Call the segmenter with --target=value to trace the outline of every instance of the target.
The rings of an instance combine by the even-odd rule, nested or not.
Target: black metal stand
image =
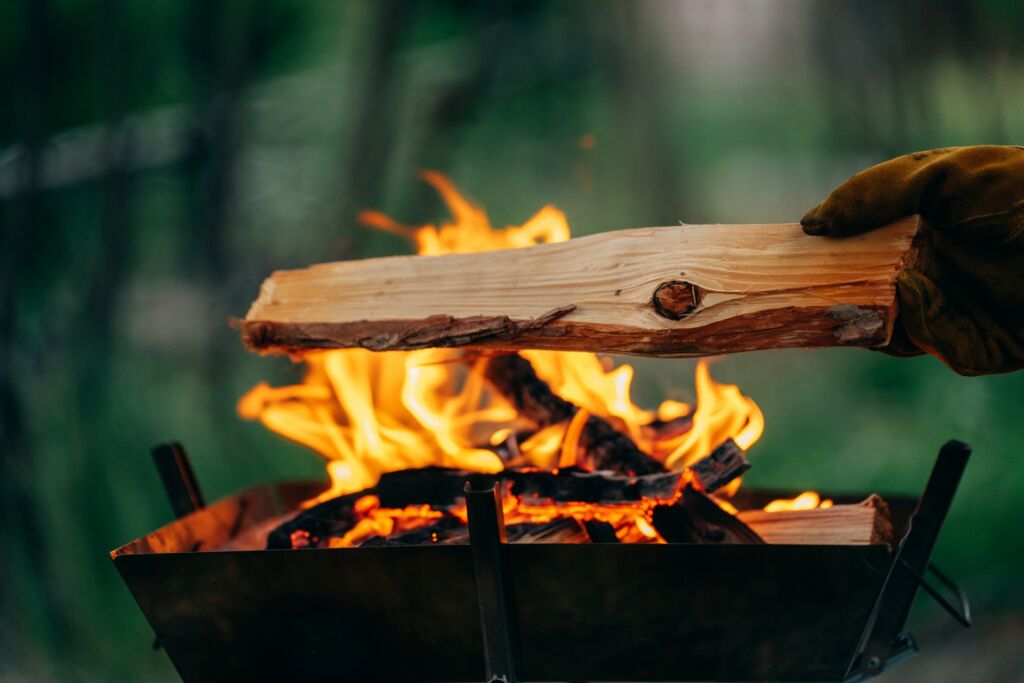
[[[944,445],[906,532],[891,563],[844,679],[849,682],[879,675],[885,667],[917,651],[917,644],[903,629],[918,588],[922,588],[964,626],[970,626],[970,611],[966,596],[958,586],[929,562],[937,537],[949,510],[971,452],[970,447],[957,440]],[[480,482],[477,489],[468,481],[465,487],[469,529],[483,640],[485,669],[488,683],[518,683],[521,670],[519,633],[499,488],[498,484]],[[184,448],[173,443],[154,447],[152,454],[174,512],[178,518],[205,506]],[[928,571],[956,597],[951,602],[925,579]]]
[[[970,626],[970,612],[966,594],[951,580],[929,563],[930,556],[961,479],[972,449],[961,441],[951,440],[942,447],[931,475],[909,524],[909,528],[901,543],[867,625],[861,645],[848,670],[847,679],[877,676],[894,657],[915,653],[918,648],[909,634],[901,634],[919,586],[923,588],[963,626]],[[960,605],[956,608],[923,578],[929,568],[944,585],[955,592]]]
[[[156,445],[151,451],[152,456],[175,516],[180,518],[205,506],[204,500],[184,448],[177,442]]]
[[[465,487],[470,541],[473,557],[483,639],[486,680],[490,683],[517,683],[519,650],[518,633],[514,608],[515,602],[507,566],[505,529],[498,483],[479,489],[473,488],[472,482],[467,482]]]

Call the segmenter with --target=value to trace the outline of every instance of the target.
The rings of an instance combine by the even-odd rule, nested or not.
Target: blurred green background
[[[302,374],[291,362],[246,354],[226,319],[242,315],[269,271],[319,261],[408,252],[401,239],[356,226],[359,209],[378,208],[409,224],[442,218],[444,208],[414,173],[421,168],[439,169],[488,209],[495,225],[518,224],[547,202],[566,211],[575,234],[680,222],[793,222],[850,173],[895,155],[928,147],[1024,141],[1024,6],[1014,0],[906,1],[529,2],[260,0],[29,0],[0,3],[0,72],[6,95],[0,115],[0,678],[6,680],[175,680],[174,674],[106,553],[170,520],[171,513],[148,455],[150,445],[173,438],[185,442],[208,500],[279,477],[323,477],[320,458],[234,416],[236,398],[259,379],[285,384]],[[977,449],[937,550],[937,562],[969,588],[979,626],[963,635],[948,630],[949,619],[920,599],[914,618],[926,654],[890,674],[889,680],[1024,680],[1024,546],[1022,540],[1024,374],[965,379],[927,358],[899,360],[866,351],[766,352],[718,360],[714,377],[737,383],[762,406],[768,424],[746,485],[917,494],[943,440],[957,436]],[[692,361],[640,361],[636,393],[649,406],[664,396],[692,398]]]

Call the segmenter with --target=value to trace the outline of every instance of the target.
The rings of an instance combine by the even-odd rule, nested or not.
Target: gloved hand
[[[808,235],[843,236],[861,233],[913,214],[921,214],[932,254],[921,270],[906,269],[898,275],[899,314],[891,345],[885,351],[898,355],[916,355],[924,351],[935,355],[960,374],[975,375],[1005,372],[1024,368],[1024,147],[976,146],[932,150],[902,156],[867,169],[848,179],[800,221]]]

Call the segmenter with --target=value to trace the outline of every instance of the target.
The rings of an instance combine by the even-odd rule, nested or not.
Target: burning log
[[[493,387],[510,401],[522,415],[533,421],[541,428],[569,420],[574,416],[578,408],[553,392],[548,385],[537,375],[529,361],[516,353],[493,357],[486,368],[486,377]],[[617,430],[603,418],[592,415],[587,418],[580,435],[578,464],[587,470],[610,470],[631,475],[646,475],[664,471],[664,466],[658,461],[640,450],[629,437]],[[742,474],[750,467],[744,452],[732,439],[728,439],[707,456],[696,462],[689,468],[701,489],[706,492],[713,492]]]
[[[872,495],[861,503],[804,510],[793,510],[774,512],[759,510],[744,511],[739,513],[739,518],[752,528],[768,543],[779,544],[846,545],[881,544],[893,544],[894,532],[888,507],[883,499],[876,495]]]
[[[613,504],[637,502],[644,500],[668,500],[675,496],[682,476],[680,472],[664,472],[636,477],[626,477],[604,472],[587,472],[568,467],[555,472],[535,470],[506,470],[494,475],[449,468],[427,467],[383,474],[375,489],[383,507],[402,508],[411,505],[428,505],[436,509],[443,509],[461,504],[464,498],[464,486],[468,480],[478,487],[498,480],[511,484],[511,493],[532,504],[575,502],[602,504]]]
[[[620,541],[615,533],[614,527],[609,523],[598,520],[588,520],[584,523],[588,535],[592,543],[620,543]]]
[[[756,544],[765,542],[759,535],[740,519],[724,510],[713,501],[693,487],[689,485],[684,489],[681,499],[674,505],[662,505],[655,507],[652,514],[654,527],[668,543]]]
[[[350,528],[356,521],[355,503],[365,495],[374,493],[372,489],[366,491],[333,498],[301,511],[291,519],[277,527],[268,534],[267,549],[290,549],[294,547],[315,546],[323,539],[333,535],[340,535]]]
[[[585,526],[575,518],[569,517],[563,517],[544,524],[521,524],[511,525],[506,528],[506,536],[509,543],[519,543],[523,544],[536,543],[590,543],[591,539]]]
[[[700,489],[709,494],[720,488],[745,472],[750,468],[745,452],[737,445],[733,439],[729,438],[715,449],[708,455],[690,465],[689,469]]]
[[[385,351],[460,346],[511,349],[535,348],[682,357],[788,347],[883,346],[890,340],[897,309],[895,282],[899,271],[924,259],[913,245],[919,221],[911,217],[863,235],[836,240],[806,237],[798,225],[694,225],[609,232],[559,243],[484,253],[396,257],[323,264],[300,270],[275,272],[263,285],[241,326],[248,348],[263,352],[299,352],[310,349],[357,347]]]
[[[374,536],[361,543],[358,547],[376,547],[417,545],[437,543],[468,543],[468,530],[461,520],[456,517],[448,515],[435,522],[403,533],[393,534],[386,537]]]
[[[386,537],[375,536],[362,543],[359,547],[377,547],[438,544],[443,545],[464,545],[470,542],[468,527],[460,519],[448,516],[435,523],[407,532]],[[508,543],[591,543],[588,527],[572,517],[562,517],[546,523],[523,523],[506,526],[506,538]]]
[[[487,363],[486,376],[491,385],[511,402],[519,412],[542,428],[570,420],[579,409],[553,392],[545,381],[537,376],[530,362],[517,354],[495,356]],[[592,415],[587,418],[580,435],[578,465],[589,470],[609,470],[633,476],[646,475],[666,471],[662,464],[639,449],[630,438],[618,431],[602,417]]]

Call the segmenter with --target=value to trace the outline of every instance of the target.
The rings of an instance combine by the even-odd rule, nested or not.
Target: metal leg
[[[848,670],[847,679],[859,675],[869,677],[882,673],[893,649],[900,641],[900,633],[904,626],[922,576],[926,569],[939,532],[948,512],[970,455],[971,447],[959,441],[951,440],[942,447],[917,509],[911,519],[909,529],[901,543],[868,623],[859,656],[855,657]],[[965,613],[963,617],[969,624],[969,615]]]
[[[184,449],[179,443],[174,442],[155,446],[151,453],[175,516],[179,518],[205,506],[199,487]]]
[[[490,483],[479,489],[474,489],[471,481],[465,487],[471,548],[473,556],[483,638],[486,680],[490,683],[516,683],[518,679],[518,630],[515,617],[513,592],[506,560],[506,538],[498,483]]]

